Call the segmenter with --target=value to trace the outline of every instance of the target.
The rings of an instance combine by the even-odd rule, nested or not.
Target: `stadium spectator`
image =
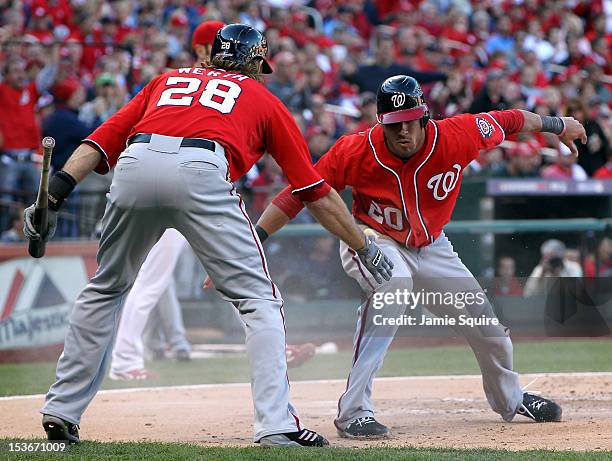
[[[12,213],[9,220],[10,228],[4,231],[0,236],[0,242],[5,243],[12,243],[25,242],[26,239],[23,233],[23,207],[21,206],[19,210]]]
[[[612,179],[612,149],[608,147],[608,154],[607,152],[608,159],[607,163],[601,167],[594,173],[593,177],[599,179]]]
[[[377,123],[376,113],[377,115],[376,94],[366,92],[361,95],[360,108],[360,117],[352,132],[355,133],[367,130]]]
[[[2,106],[0,113],[0,198],[9,203],[13,201],[23,201],[30,203],[34,198],[38,185],[38,168],[34,158],[40,146],[40,127],[35,113],[37,100],[42,93],[52,85],[57,69],[58,50],[54,48],[48,64],[39,71],[35,79],[31,82],[27,75],[27,63],[23,58],[16,56],[9,57],[4,64],[2,69],[3,79],[0,83],[0,99]],[[7,226],[7,210],[0,215],[0,228]]]
[[[306,136],[313,161],[314,162],[318,161],[321,156],[326,153],[334,142],[334,139],[320,126],[314,126],[307,131],[307,136]]]
[[[512,147],[508,149],[507,162],[495,165],[498,167],[501,166],[502,170],[493,170],[492,174],[497,177],[520,178],[531,178],[539,176],[539,170],[541,159],[539,152],[527,143],[522,142],[516,143]]]
[[[267,79],[266,84],[267,88],[276,96],[291,110],[302,110],[309,107],[311,94],[304,74],[298,74],[297,60],[294,54],[288,51],[282,51],[276,57],[274,61],[274,73]]]
[[[511,18],[504,16],[498,20],[496,27],[496,32],[491,35],[486,42],[486,46],[485,47],[486,51],[490,56],[500,52],[509,57],[513,57],[515,53],[515,45],[516,39],[511,32],[512,26]]]
[[[589,255],[584,262],[584,275],[587,277],[612,277],[612,240],[607,237],[602,239],[597,248],[597,253],[596,257],[593,255]]]
[[[487,76],[486,83],[474,98],[469,108],[469,113],[477,113],[495,110],[504,110],[509,108],[509,104],[505,99],[503,93],[503,89],[506,82],[506,74],[502,71],[497,69],[490,72]]]
[[[80,111],[79,118],[88,125],[93,126],[97,126],[105,121],[119,109],[123,106],[125,100],[123,95],[119,88],[115,77],[109,73],[103,73],[96,78],[95,84],[97,96],[91,101],[83,105]]]
[[[55,85],[52,90],[55,100],[55,109],[42,120],[43,136],[53,136],[56,142],[51,162],[53,169],[57,171],[62,168],[65,162],[78,145],[92,132],[95,126],[87,125],[78,118],[78,110],[84,102],[86,97],[84,88],[77,79],[69,79]]]
[[[497,274],[497,278],[495,282],[495,294],[501,296],[522,296],[523,292],[523,288],[522,286],[516,277],[516,264],[514,258],[507,256],[503,256],[498,259]]]
[[[608,139],[601,126],[594,118],[590,116],[590,111],[582,98],[574,98],[569,101],[566,112],[571,114],[584,125],[588,140],[587,144],[575,143],[579,153],[578,163],[586,172],[590,176],[607,163],[607,155],[611,147]]]
[[[436,72],[420,71],[404,65],[397,64],[394,59],[395,53],[395,45],[391,36],[383,36],[378,40],[375,52],[375,61],[371,64],[359,65],[355,73],[348,78],[359,87],[360,92],[369,91],[375,93],[382,82],[387,78],[394,75],[403,74],[410,75],[423,84],[444,80],[446,79],[446,73]]]
[[[541,177],[548,179],[571,179],[579,181],[589,179],[585,171],[581,166],[577,164],[577,159],[566,145],[560,144],[558,148],[559,150],[554,163],[551,165],[544,167],[541,172]]]
[[[575,248],[566,248],[565,254],[565,258],[566,260],[580,264],[581,262],[581,257],[579,249]]]
[[[545,294],[547,283],[546,279],[550,277],[582,277],[583,274],[582,269],[578,263],[565,259],[566,247],[564,243],[559,240],[551,239],[544,242],[541,247],[541,259],[538,265],[534,268],[525,285],[524,296],[528,297]]]
[[[466,84],[465,76],[459,72],[451,72],[445,84],[440,82],[436,83],[432,90],[431,95],[429,99],[431,108],[434,114],[438,117],[443,118],[453,116],[461,113],[465,113],[469,108],[472,97],[471,90]]]

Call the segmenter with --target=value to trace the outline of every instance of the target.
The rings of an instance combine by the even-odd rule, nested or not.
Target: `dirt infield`
[[[383,442],[357,442],[338,438],[333,427],[337,398],[345,388],[341,380],[298,382],[292,384],[293,399],[306,425],[328,436],[333,445],[351,447],[378,446],[403,446],[467,448],[485,447],[514,450],[533,449],[612,450],[612,373],[559,373],[541,375],[530,388],[553,398],[564,407],[564,421],[560,423],[537,424],[519,416],[513,423],[506,423],[489,409],[482,390],[480,376],[382,378],[375,382],[374,395],[380,421],[392,427],[393,437]],[[82,438],[103,441],[172,441],[191,442],[207,445],[247,445],[251,444],[252,412],[249,384],[225,384],[104,391],[99,394],[83,418],[81,426]],[[42,396],[0,398],[0,414],[10,417],[10,423],[0,427],[0,437],[40,437],[42,432],[37,412],[42,402]],[[525,385],[537,375],[525,375],[521,379]]]

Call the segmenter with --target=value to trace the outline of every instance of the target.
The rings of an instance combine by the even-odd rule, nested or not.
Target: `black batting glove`
[[[357,254],[362,263],[378,283],[382,284],[384,280],[389,281],[392,276],[393,263],[383,252],[378,246],[372,236],[366,236],[365,245],[362,249],[356,251]]]

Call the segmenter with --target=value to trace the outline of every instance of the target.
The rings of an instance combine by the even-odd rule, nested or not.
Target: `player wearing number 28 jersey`
[[[95,171],[103,173],[114,167],[119,155],[125,149],[125,140],[138,133],[150,133],[191,138],[204,138],[219,142],[224,146],[230,169],[230,177],[233,181],[245,174],[266,150],[272,155],[286,174],[293,190],[303,190],[298,196],[304,200],[313,200],[327,193],[329,189],[314,169],[304,166],[310,157],[306,144],[300,141],[302,136],[290,113],[281,102],[260,83],[244,75],[216,69],[196,67],[172,70],[155,78],[123,108],[84,141],[96,145],[105,156]]]

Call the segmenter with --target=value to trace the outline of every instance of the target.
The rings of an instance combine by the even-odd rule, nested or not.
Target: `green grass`
[[[561,341],[525,342],[515,344],[515,369],[521,373],[546,372],[612,371],[612,340],[567,340]],[[114,382],[107,379],[103,385],[104,389],[134,387],[239,382],[248,382],[249,378],[247,363],[244,356],[227,357],[193,361],[189,363],[176,363],[171,361],[153,362],[148,365],[151,370],[159,373],[160,379],[146,381]],[[479,370],[471,350],[463,345],[443,347],[418,347],[392,350],[388,353],[383,367],[378,376],[400,376],[454,374],[477,374]],[[53,380],[55,369],[55,363],[0,364],[0,396],[45,393]],[[317,356],[310,362],[299,368],[290,370],[290,380],[346,378],[351,364],[351,353],[345,351],[337,354]]]
[[[557,460],[561,461],[578,460],[601,460],[610,459],[612,452],[584,452],[535,450],[519,452],[487,449],[451,449],[401,448],[366,448],[357,450],[348,448],[304,449],[295,450],[279,449],[263,449],[258,447],[240,448],[211,448],[188,444],[162,443],[107,443],[87,442],[68,448],[66,452],[60,454],[52,453],[9,453],[9,440],[0,440],[0,458],[7,455],[4,459],[15,460],[71,460],[144,459],[148,461],[161,460],[252,460],[272,461],[279,460],[361,460],[434,460],[438,461],[471,460],[501,461],[510,460]],[[21,442],[37,442],[42,440],[24,440]]]

